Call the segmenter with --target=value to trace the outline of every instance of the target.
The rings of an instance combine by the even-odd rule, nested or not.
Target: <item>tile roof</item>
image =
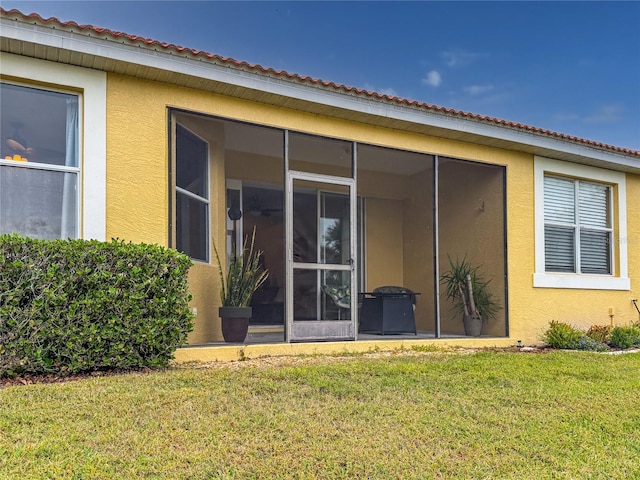
[[[542,135],[627,155],[635,156],[640,158],[640,151],[611,145],[520,123],[444,107],[422,102],[379,93],[306,76],[291,73],[218,55],[177,45],[90,25],[79,25],[73,21],[64,22],[54,17],[45,19],[36,13],[25,14],[16,9],[8,11],[0,6],[0,13],[5,16],[36,24],[45,25],[91,36],[98,36],[108,40],[125,41],[131,44],[156,49],[188,55],[200,59],[205,59],[219,65],[227,66],[298,83],[322,88],[326,90],[350,94],[367,98],[375,99],[459,118],[469,119],[487,124],[492,124]]]

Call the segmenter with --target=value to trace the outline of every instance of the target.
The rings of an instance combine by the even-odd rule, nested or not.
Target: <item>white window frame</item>
[[[17,162],[0,158],[0,167],[5,166],[16,168],[22,168],[30,170],[41,170],[51,172],[57,172],[65,174],[74,174],[76,183],[76,196],[75,201],[76,207],[74,212],[75,216],[74,222],[75,226],[72,238],[79,238],[81,227],[81,203],[80,201],[82,188],[81,181],[81,171],[82,159],[79,147],[82,143],[82,132],[81,132],[83,104],[83,99],[82,95],[76,92],[67,91],[57,88],[49,88],[31,84],[11,81],[2,80],[0,83],[28,89],[39,90],[45,92],[59,93],[73,96],[77,98],[78,118],[78,130],[77,134],[78,150],[77,166],[74,167],[44,163],[24,162]],[[63,231],[60,239],[67,239]],[[16,232],[24,235],[24,232]]]
[[[79,108],[79,149],[78,206],[80,213],[77,219],[79,238],[106,241],[106,73],[99,71],[5,53],[0,53],[1,74],[10,78],[2,79],[8,83],[49,90],[75,94],[80,97]]]
[[[626,186],[626,178],[624,173],[588,166],[570,163],[536,156],[534,160],[535,204],[535,272],[533,276],[533,287],[552,288],[614,290],[630,290],[630,280],[628,275]],[[605,184],[611,186],[613,201],[611,205],[611,226],[614,232],[613,239],[611,264],[612,274],[593,274],[554,272],[545,272],[544,195],[544,175],[564,176],[589,182]]]
[[[237,220],[235,239],[232,234],[234,223],[229,217],[229,205],[225,203],[226,233],[226,255],[227,260],[231,257],[234,251],[239,252],[243,247],[243,240],[244,236],[243,231],[243,224],[242,217],[238,222]],[[235,179],[226,179],[226,186],[225,193],[229,190],[234,190],[238,191],[240,202],[239,208],[241,212],[244,212],[243,199],[242,197],[243,181]],[[228,195],[225,194],[225,200]]]
[[[205,227],[206,249],[205,253],[206,259],[201,259],[189,256],[194,262],[208,264],[211,262],[211,250],[209,241],[211,228],[210,226],[211,206],[210,202],[211,192],[211,156],[211,146],[209,141],[196,133],[190,128],[179,121],[175,122],[176,128],[176,138],[178,125],[186,130],[207,145],[207,150],[206,169],[205,176],[206,186],[205,197],[195,194],[177,185],[177,154],[176,152],[175,164],[176,174],[174,184],[175,192],[174,197],[174,201],[177,207],[177,195],[181,194],[191,199],[206,205],[206,223]],[[176,209],[176,216],[175,220],[176,230],[176,246],[177,244],[177,221],[178,213]]]

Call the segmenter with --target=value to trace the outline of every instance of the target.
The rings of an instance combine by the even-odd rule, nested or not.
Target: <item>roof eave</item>
[[[31,48],[31,56],[57,61],[63,52],[74,52],[65,59],[66,63],[158,79],[160,74],[183,78],[183,83],[189,83],[186,79],[196,79],[210,85],[213,92],[215,84],[223,85],[237,95],[245,98],[260,99],[270,98],[269,104],[282,99],[321,111],[329,110],[332,116],[344,116],[380,125],[403,124],[411,130],[433,135],[473,142],[638,174],[640,170],[640,156],[629,154],[548,135],[532,130],[482,121],[477,119],[431,110],[409,103],[400,104],[380,95],[363,95],[361,91],[340,91],[306,81],[296,76],[271,75],[247,65],[237,66],[219,61],[220,57],[195,54],[189,50],[180,51],[152,43],[134,42],[124,36],[117,40],[108,35],[101,37],[91,30],[78,32],[37,22],[29,23],[2,16],[0,20],[3,51],[25,55],[25,48]]]

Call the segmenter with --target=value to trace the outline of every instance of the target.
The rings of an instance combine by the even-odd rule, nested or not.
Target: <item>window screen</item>
[[[208,143],[179,124],[176,130],[176,249],[197,260],[209,261],[208,243],[209,233],[209,191],[208,168]]]

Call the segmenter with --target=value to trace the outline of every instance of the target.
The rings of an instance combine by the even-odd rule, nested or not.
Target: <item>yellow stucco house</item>
[[[0,233],[14,232],[42,238],[116,238],[177,248],[194,258],[190,276],[196,327],[188,339],[192,346],[221,341],[217,268],[212,244],[228,254],[253,228],[270,281],[254,297],[252,332],[269,332],[280,343],[398,338],[359,332],[359,295],[351,294],[350,304],[339,306],[325,293],[324,285],[346,286],[353,292],[370,292],[382,285],[402,286],[418,293],[414,314],[417,332],[401,336],[435,342],[504,345],[537,342],[551,319],[583,326],[637,322],[640,313],[633,301],[640,297],[640,153],[523,125],[338,85],[120,33],[1,10],[1,82]],[[460,319],[444,296],[438,280],[453,258],[466,258],[481,268],[502,308],[494,320],[485,323],[481,337],[467,338]]]

